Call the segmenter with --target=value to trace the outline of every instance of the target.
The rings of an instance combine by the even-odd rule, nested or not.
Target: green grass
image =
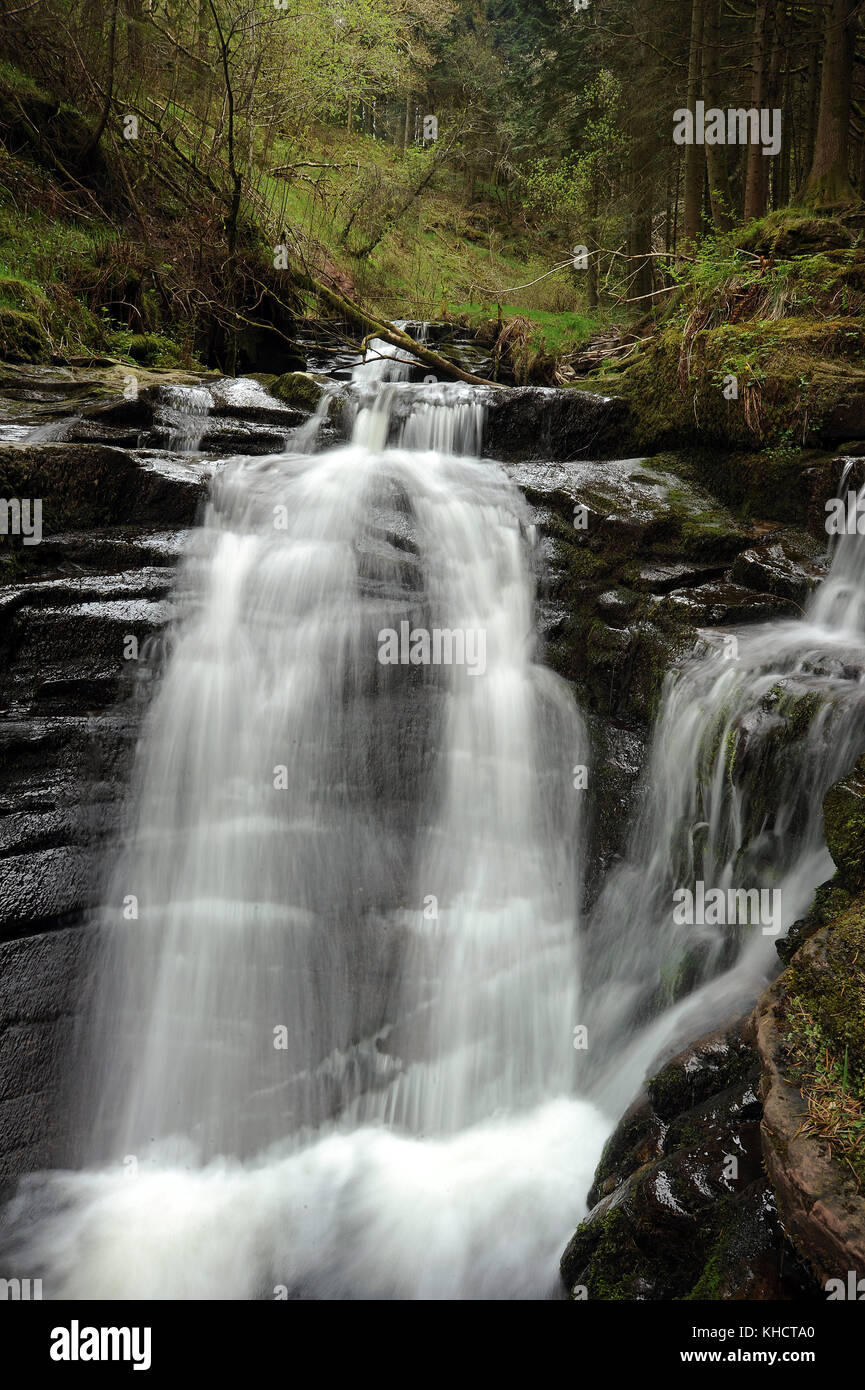
[[[504,319],[522,316],[537,328],[537,332],[531,336],[547,352],[553,355],[562,355],[575,350],[601,327],[601,319],[580,311],[562,312],[526,307],[515,304],[501,304],[501,314]],[[457,317],[472,327],[478,327],[481,323],[498,316],[498,305],[465,303],[448,306],[449,317]]]

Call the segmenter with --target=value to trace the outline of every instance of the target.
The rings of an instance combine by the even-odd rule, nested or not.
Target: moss
[[[33,314],[0,305],[0,358],[13,362],[23,362],[36,363],[46,360],[50,351],[47,337],[38,320]]]
[[[312,374],[301,371],[290,371],[276,378],[269,388],[272,394],[289,405],[311,411],[315,411],[323,392],[323,386]]]
[[[623,1208],[614,1207],[602,1217],[579,1227],[565,1253],[562,1263],[562,1275],[570,1291],[579,1282],[584,1282],[589,1298],[607,1301],[633,1300],[636,1286],[643,1280],[651,1287],[656,1273],[652,1259],[640,1250],[635,1240],[635,1230],[632,1218]]]
[[[797,951],[784,977],[784,988],[779,1015],[779,1030],[784,1043],[789,1073],[800,1089],[809,1113],[804,1131],[824,1142],[827,1154],[844,1167],[845,1175],[853,1174],[860,1189],[865,1187],[865,897],[860,897]]]
[[[167,367],[180,365],[183,359],[182,351],[175,342],[163,335],[155,333],[141,334],[133,334],[123,330],[116,330],[108,334],[109,349],[129,358],[139,365],[150,367]]]
[[[853,901],[850,893],[841,883],[840,874],[817,888],[812,906],[805,916],[792,924],[786,935],[775,943],[779,958],[788,966],[799,948],[824,926],[832,922],[849,908]]]
[[[680,326],[664,329],[622,377],[618,388],[629,401],[639,448],[650,450],[690,443],[760,451],[786,446],[800,448],[832,437],[831,424],[836,413],[865,388],[865,373],[861,365],[865,340],[865,328],[859,317],[842,316],[826,321],[787,319],[731,324],[699,330],[686,339]],[[738,398],[726,400],[722,386],[729,375],[738,378]],[[784,456],[773,460],[783,468]]]
[[[813,211],[792,207],[773,211],[754,221],[739,235],[738,242],[743,249],[782,256],[835,250],[852,244],[853,234],[840,218],[818,216]]]
[[[823,801],[824,826],[827,845],[841,876],[842,883],[851,891],[857,891],[865,887],[865,755],[858,762],[850,775],[830,788]]]
[[[741,1245],[743,1214],[740,1206],[730,1197],[718,1203],[714,1209],[701,1256],[702,1264],[699,1274],[689,1291],[683,1294],[682,1301],[719,1301],[729,1296],[731,1270],[741,1262],[737,1246]]]

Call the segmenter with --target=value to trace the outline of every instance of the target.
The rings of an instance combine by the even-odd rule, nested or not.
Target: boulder
[[[728,1029],[706,1036],[667,1063],[628,1110],[605,1147],[588,1198],[591,1210],[566,1247],[561,1263],[562,1280],[572,1298],[611,1301],[787,1299],[812,1290],[810,1276],[787,1244],[761,1167],[759,1064],[746,1019]]]

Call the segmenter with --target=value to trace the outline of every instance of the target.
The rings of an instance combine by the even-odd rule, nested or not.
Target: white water
[[[207,418],[212,406],[211,394],[205,386],[171,384],[160,388],[158,417],[168,430],[167,448],[174,452],[197,452],[206,430]]]
[[[144,732],[134,819],[112,887],[86,1089],[96,1100],[86,1172],[32,1182],[26,1194],[29,1256],[39,1263],[52,1296],[253,1297],[282,1284],[305,1296],[513,1298],[551,1295],[563,1238],[578,1219],[610,1117],[574,1096],[581,795],[572,788],[572,766],[588,761],[585,731],[567,687],[536,661],[530,516],[499,465],[452,451],[479,442],[483,409],[465,388],[379,382],[372,395],[361,367],[353,443],[342,449],[234,461],[217,476],[203,536],[179,583],[188,609]],[[381,665],[378,634],[407,620],[413,628],[483,633],[485,665]],[[138,918],[122,918],[132,894]]]
[[[802,617],[740,630],[733,660],[715,633],[708,650],[668,679],[626,861],[609,875],[588,928],[584,983],[588,1024],[598,1044],[589,1058],[589,1093],[628,1103],[650,1062],[746,1009],[779,967],[775,941],[810,907],[816,886],[836,872],[823,837],[822,799],[829,786],[848,772],[865,745],[865,542],[851,534],[839,541],[829,574],[809,599]],[[675,925],[672,909],[674,887],[693,887],[699,879],[708,887],[778,890],[781,909],[777,932],[765,934],[760,925]],[[637,924],[633,902],[641,904]]]
[[[851,764],[863,707],[854,670],[863,657],[861,544],[846,540],[806,618],[742,635],[737,663],[710,652],[669,682],[628,862],[612,875],[596,911],[585,962],[578,958],[580,803],[570,770],[587,759],[584,729],[565,686],[535,661],[529,515],[498,465],[459,455],[478,447],[483,417],[477,394],[460,387],[408,387],[402,363],[375,381],[359,369],[354,440],[346,449],[235,461],[218,476],[200,546],[179,582],[187,613],[145,731],[134,819],[114,881],[86,1091],[98,1099],[85,1171],[30,1179],[13,1213],[25,1264],[41,1273],[48,1297],[258,1297],[529,1298],[554,1295],[557,1259],[578,1220],[604,1138],[658,1055],[751,1001],[774,960],[774,938],[671,925],[673,883],[781,883],[789,923],[830,868],[819,832],[819,790]],[[778,682],[828,698],[782,764],[764,814],[751,815],[769,759],[727,778],[728,735],[770,748]],[[379,665],[376,636],[406,619],[415,627],[484,630],[487,669]],[[690,996],[675,1001],[669,965],[696,948]],[[577,1095],[572,1030],[590,1026]],[[138,920],[123,921],[120,904],[136,895]]]

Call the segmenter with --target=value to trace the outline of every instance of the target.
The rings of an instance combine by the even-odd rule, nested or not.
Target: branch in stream
[[[494,386],[498,384],[468,372],[401,332],[391,323],[375,319],[360,307],[340,294],[328,288],[304,272],[297,271],[294,276],[298,284],[321,298],[332,307],[342,313],[347,320],[363,330],[365,338],[377,337],[391,345],[409,352],[425,365],[429,366],[448,379],[456,379],[473,385]]]

